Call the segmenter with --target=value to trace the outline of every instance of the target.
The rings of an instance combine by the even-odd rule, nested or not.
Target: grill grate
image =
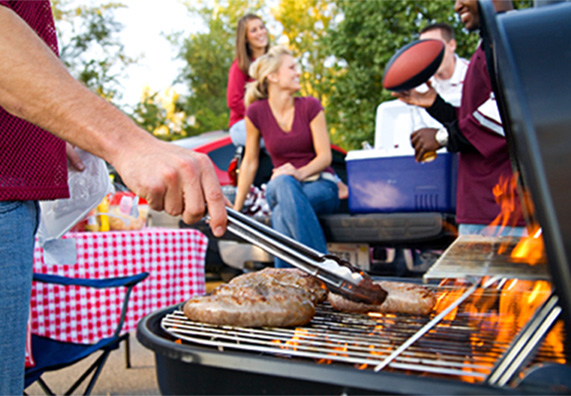
[[[461,235],[450,245],[442,255],[426,273],[423,279],[468,278],[472,277],[495,276],[505,278],[513,278],[535,280],[551,280],[547,263],[541,262],[534,265],[523,262],[514,261],[510,256],[520,239],[507,237],[487,237],[471,235]]]
[[[246,328],[227,326],[216,326],[188,320],[181,311],[175,311],[162,319],[162,327],[172,335],[188,343],[216,348],[222,352],[227,349],[263,353],[282,357],[312,359],[320,363],[348,364],[360,369],[372,370],[388,357],[402,344],[431,320],[433,316],[423,317],[403,315],[371,314],[367,315],[343,313],[334,310],[327,304],[321,304],[311,322],[307,326],[295,328]],[[400,354],[388,364],[387,369],[468,378],[480,383],[489,374],[495,363],[509,347],[509,340],[513,339],[519,329],[514,327],[499,329],[497,317],[487,314],[481,314],[475,319],[474,315],[462,314],[461,306],[454,320],[443,320]],[[551,361],[563,359],[562,353],[543,347],[536,356],[537,361]],[[443,294],[443,288],[439,288],[439,295]],[[483,291],[492,295],[493,291]]]

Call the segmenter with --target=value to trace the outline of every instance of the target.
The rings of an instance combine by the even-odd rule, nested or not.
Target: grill
[[[531,204],[524,203],[528,223],[541,226],[546,255],[534,264],[510,258],[517,241],[499,238],[458,238],[425,275],[425,279],[438,295],[437,308],[432,316],[342,314],[334,311],[325,303],[309,325],[294,329],[217,327],[189,321],[181,313],[178,305],[150,314],[139,323],[137,335],[142,344],[155,351],[158,383],[162,393],[169,394],[522,394],[571,393],[571,366],[566,364],[569,347],[565,334],[571,327],[571,272],[568,258],[571,253],[571,180],[568,175],[571,167],[571,116],[567,114],[571,98],[568,88],[571,84],[568,66],[571,62],[571,49],[568,38],[571,34],[571,3],[563,3],[495,16],[491,2],[483,0],[480,4],[483,25],[492,41],[492,80],[505,128],[514,168],[520,176],[520,183],[531,195]],[[533,307],[527,315],[504,300],[506,294]],[[544,289],[517,288],[531,283],[549,285]],[[509,316],[515,318],[508,327],[503,324]],[[528,304],[538,293],[541,302]]]
[[[179,309],[166,315],[161,322],[163,329],[175,337],[191,344],[215,347],[219,350],[253,351],[276,356],[311,359],[319,363],[336,363],[347,364],[358,369],[378,371],[386,367],[395,370],[455,377],[474,377],[474,381],[482,381],[491,373],[493,364],[508,350],[509,343],[497,341],[501,338],[513,339],[520,328],[501,329],[485,313],[476,318],[465,313],[461,305],[458,310],[463,312],[452,320],[442,319],[454,306],[435,317],[421,317],[375,314],[363,315],[343,313],[334,310],[327,305],[319,306],[314,318],[308,326],[294,329],[276,328],[259,329],[232,327],[221,327],[189,321]],[[564,361],[563,352],[546,347],[537,354],[535,363],[543,362]],[[500,288],[485,292],[484,298],[493,298]],[[411,340],[418,340],[407,348]],[[505,332],[500,338],[499,331]]]

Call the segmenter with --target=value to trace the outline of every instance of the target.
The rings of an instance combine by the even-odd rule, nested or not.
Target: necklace
[[[294,113],[295,108],[292,107],[290,111],[289,109],[284,115],[279,116],[275,114],[274,113],[274,117],[280,128],[286,132],[290,131],[293,123],[293,119]]]

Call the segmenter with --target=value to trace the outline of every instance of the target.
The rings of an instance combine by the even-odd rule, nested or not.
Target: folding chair
[[[35,363],[34,367],[27,368],[25,372],[25,388],[37,381],[40,386],[46,394],[50,395],[54,394],[47,384],[41,377],[44,372],[58,370],[72,365],[98,351],[103,352],[96,360],[76,381],[64,394],[72,394],[92,373],[91,378],[84,393],[86,395],[90,394],[111,351],[119,347],[120,342],[125,341],[128,348],[129,333],[120,334],[124,323],[128,305],[129,297],[134,286],[146,278],[149,274],[145,272],[133,276],[101,279],[78,279],[46,274],[34,274],[33,281],[69,286],[91,287],[101,289],[106,288],[127,287],[118,324],[113,335],[108,338],[104,338],[93,344],[78,344],[54,340],[46,337],[32,335],[32,351]],[[127,356],[127,367],[129,365]]]

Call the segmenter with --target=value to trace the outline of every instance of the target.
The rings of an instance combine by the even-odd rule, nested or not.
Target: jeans
[[[247,135],[246,131],[245,120],[241,120],[233,124],[229,129],[229,133],[232,141],[235,146],[246,146],[246,135]],[[265,148],[265,144],[263,139],[260,139],[260,148]]]
[[[492,227],[488,225],[476,224],[459,224],[458,231],[458,235],[471,235],[494,236],[494,237],[505,236],[520,237],[527,236],[527,231],[525,227],[506,227],[508,226],[502,228],[498,226]]]
[[[281,175],[270,181],[267,186],[266,193],[266,199],[272,211],[271,222],[274,229],[322,253],[327,253],[327,247],[325,237],[317,216],[319,214],[326,214],[333,213],[339,206],[338,189],[336,183],[322,178],[312,182],[301,182],[289,175]],[[277,257],[275,263],[275,268],[283,268],[292,266]]]
[[[36,201],[0,201],[0,264],[1,268],[0,283],[0,313],[2,320],[2,326],[0,332],[0,395],[23,395],[26,334],[29,310],[33,270],[34,238],[39,221],[39,206]]]

